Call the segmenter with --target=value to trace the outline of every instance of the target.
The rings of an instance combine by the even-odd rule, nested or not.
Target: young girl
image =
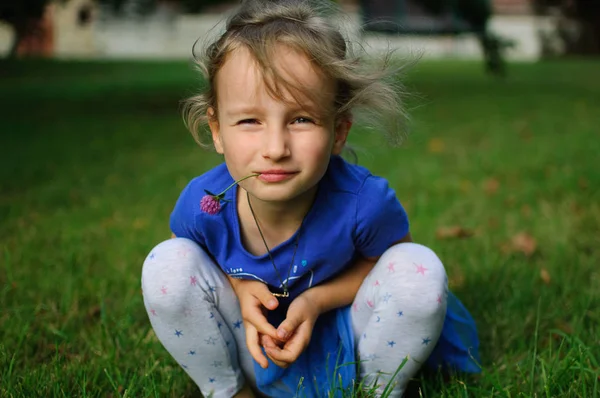
[[[362,383],[367,388],[375,384],[380,395],[389,383],[391,396],[400,398],[409,380],[424,365],[476,372],[477,338],[471,317],[448,291],[444,267],[432,250],[412,242],[407,215],[387,181],[340,157],[352,124],[352,111],[360,105],[393,118],[402,115],[395,89],[351,54],[341,34],[306,2],[247,1],[228,22],[225,33],[207,49],[202,64],[208,84],[207,92],[187,100],[185,114],[188,125],[200,143],[201,124],[207,122],[215,150],[224,156],[224,163],[192,180],[180,196],[169,221],[174,238],[155,246],[143,264],[142,279],[144,302],[157,337],[207,397],[253,396],[256,391],[271,397],[325,396]]]

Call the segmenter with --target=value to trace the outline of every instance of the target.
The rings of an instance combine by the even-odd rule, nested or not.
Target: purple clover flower
[[[221,209],[221,201],[228,202],[224,198],[225,193],[231,188],[235,185],[242,181],[251,177],[255,177],[260,174],[251,174],[236,181],[220,193],[216,195],[205,189],[206,195],[201,198],[200,205],[201,211],[211,215],[215,215],[219,213]]]

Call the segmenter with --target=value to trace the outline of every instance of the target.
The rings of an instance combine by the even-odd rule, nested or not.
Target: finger
[[[268,356],[269,358],[273,363],[279,367],[284,368],[284,369],[290,366],[290,363],[285,362],[281,361],[278,360],[270,356]]]
[[[289,363],[282,361],[279,360],[269,355],[268,352],[271,350],[279,349],[281,347],[278,347],[275,343],[269,336],[263,336],[265,335],[261,336],[261,340],[263,344],[263,347],[265,347],[265,351],[270,360],[276,365],[283,368],[287,368],[289,365]]]
[[[276,297],[273,296],[266,285],[262,285],[262,288],[258,288],[253,291],[253,294],[266,309],[272,310],[276,309],[278,305],[278,301]]]
[[[245,315],[244,320],[249,323],[252,324],[259,333],[270,336],[275,339],[277,338],[277,332],[274,326],[270,324],[265,316],[262,312],[259,307],[255,307],[245,311]]]
[[[277,340],[275,340],[271,337],[267,335],[261,335],[261,343],[263,347],[283,347],[284,343]]]
[[[281,323],[277,329],[277,336],[280,340],[285,341],[291,336],[303,320],[299,319],[288,313],[288,317]]]
[[[276,347],[274,348],[270,347],[265,349],[266,353],[273,359],[281,362],[292,363],[297,360],[297,359],[307,346],[310,341],[310,337],[312,326],[306,323],[304,323],[299,326],[295,332],[282,348]]]
[[[250,353],[257,363],[265,370],[268,366],[268,360],[264,355],[260,346],[259,341],[259,334],[255,327],[250,324],[245,324],[246,336],[246,341],[247,347]]]

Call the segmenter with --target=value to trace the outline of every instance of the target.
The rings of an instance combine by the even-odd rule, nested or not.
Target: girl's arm
[[[319,313],[323,313],[352,303],[359,289],[367,275],[372,270],[379,258],[380,257],[373,257],[369,258],[359,258],[345,271],[328,282],[321,284],[307,290],[302,294],[319,309]],[[412,242],[412,238],[409,232],[405,237],[394,244],[406,242]]]

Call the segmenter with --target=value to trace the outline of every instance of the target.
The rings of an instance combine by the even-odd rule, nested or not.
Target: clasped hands
[[[312,301],[306,291],[294,299],[288,309],[285,320],[276,328],[268,322],[266,315],[267,311],[276,309],[279,304],[277,298],[273,296],[266,285],[258,281],[236,280],[234,288],[239,301],[246,334],[246,344],[251,355],[262,368],[268,368],[268,361],[260,348],[263,347],[267,355],[277,366],[285,368],[295,361],[309,344],[314,325],[320,313],[318,306]]]

